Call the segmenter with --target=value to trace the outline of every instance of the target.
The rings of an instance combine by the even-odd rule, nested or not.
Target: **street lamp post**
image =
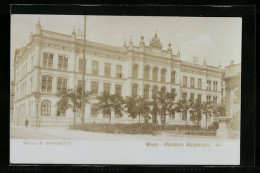
[[[86,16],[84,16],[84,41],[83,56],[83,68],[82,73],[83,71],[82,78],[82,106],[81,104],[82,108],[82,112],[81,121],[83,125],[84,123],[85,107],[84,101],[85,95],[85,67],[86,63],[85,58],[86,42]]]
[[[39,112],[39,104],[40,100],[39,102],[40,96],[39,92],[35,92],[34,94],[36,101],[36,109],[37,107],[36,112],[36,129],[38,129],[39,125],[39,114],[38,116]]]

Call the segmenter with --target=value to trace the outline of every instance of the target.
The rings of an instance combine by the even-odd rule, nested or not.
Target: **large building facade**
[[[174,55],[170,43],[168,49],[164,50],[156,32],[148,45],[145,44],[143,36],[141,37],[139,46],[134,46],[131,38],[128,44],[125,42],[122,47],[118,47],[87,41],[85,51],[86,59],[85,72],[85,90],[93,92],[90,101],[86,106],[84,122],[89,123],[108,123],[108,118],[99,113],[94,105],[98,102],[97,96],[105,91],[111,94],[117,93],[124,97],[128,96],[135,97],[139,95],[151,100],[153,95],[157,91],[175,92],[177,95],[176,100],[188,99],[200,99],[204,101],[208,100],[220,104],[224,96],[224,92],[225,86],[222,80],[223,70],[219,67],[207,66],[205,59],[203,65],[182,61],[180,51]],[[82,83],[83,60],[84,40],[80,39],[74,29],[71,35],[66,35],[41,29],[40,21],[37,23],[35,34],[31,33],[28,44],[15,52],[14,71],[14,107],[12,123],[18,125],[24,125],[25,120],[28,120],[30,126],[35,126],[37,122],[39,126],[52,126],[67,125],[73,123],[73,112],[69,109],[66,111],[57,109],[57,104],[58,98],[55,93],[65,88],[74,88]],[[176,112],[175,116],[167,117],[166,124],[192,124],[189,114],[186,117]],[[112,112],[112,123],[133,123],[138,122],[138,119],[129,118],[127,114],[122,117],[118,117]],[[76,117],[76,121],[80,123],[80,112]],[[205,120],[205,116],[201,122],[202,127]],[[209,117],[209,122],[213,122],[213,118]]]

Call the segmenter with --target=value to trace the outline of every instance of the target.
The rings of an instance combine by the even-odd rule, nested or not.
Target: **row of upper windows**
[[[195,88],[195,78],[190,78],[190,88]],[[213,91],[218,91],[218,83],[217,81],[213,81]],[[188,87],[187,84],[187,76],[183,76],[183,87]],[[197,86],[198,89],[202,89],[202,79],[198,79]],[[207,84],[206,87],[207,85],[207,90],[211,90],[211,80],[207,80]]]
[[[43,67],[48,68],[53,68],[53,54],[47,53],[43,53],[43,63],[42,61]],[[63,70],[67,70],[68,68],[68,58],[62,55],[58,55],[58,69]]]
[[[44,92],[52,92],[52,77],[50,76],[42,76],[42,83],[41,90]],[[67,90],[67,79],[65,78],[58,78],[57,81],[57,91]],[[98,88],[99,83],[94,81],[92,81],[91,84],[91,91],[92,95],[98,95],[99,91],[98,90],[99,86]],[[118,84],[116,84],[115,87],[115,94],[121,95],[122,86]],[[110,94],[110,85],[109,83],[105,83],[103,84],[104,90],[104,92]],[[82,87],[82,80],[78,80],[78,87]]]
[[[150,87],[149,85],[145,85],[143,90],[144,96],[145,99],[154,98],[154,97],[158,92],[158,86],[156,85],[153,86],[151,90],[152,91],[152,95],[150,97],[149,90],[150,92]],[[135,98],[138,96],[138,84],[133,84],[132,87],[132,97]],[[161,95],[162,94],[165,94],[166,92],[166,87],[164,86],[162,86],[160,90]],[[176,94],[176,90],[177,89],[173,88],[171,89],[171,93],[172,93]]]
[[[43,67],[48,68],[53,68],[53,54],[45,53],[43,55]],[[58,58],[58,69],[65,70],[67,70],[68,66],[68,58],[61,55],[59,55]],[[92,61],[92,74],[95,75],[99,75],[99,62],[97,61]],[[111,77],[111,64],[109,63],[105,63],[104,66],[104,76],[109,77]],[[122,78],[123,74],[122,73],[122,65],[116,65],[116,78]],[[79,72],[83,72],[84,66],[85,65],[86,68],[86,62],[84,63],[83,61],[83,59],[79,59],[78,64],[78,70]],[[144,78],[145,80],[149,80],[150,72],[150,67],[148,66],[146,66],[144,70]],[[152,76],[152,80],[157,81],[158,81],[158,68],[156,67],[153,68]],[[137,79],[138,77],[138,66],[136,63],[133,67],[133,75],[132,73],[133,78]],[[166,74],[167,70],[163,68],[161,71],[161,82],[165,82],[166,80]],[[171,82],[174,83],[175,83],[175,72],[174,70],[171,74]]]
[[[215,96],[211,97],[213,96],[207,95],[206,100],[208,102],[212,101],[211,99],[213,98],[213,103],[216,104],[217,104],[217,98],[219,97]],[[182,100],[188,101],[187,100],[188,94],[186,92],[182,92]],[[190,93],[189,101],[190,99],[190,101],[194,101],[195,95],[194,93]],[[197,94],[197,100],[201,101],[202,99],[202,94]]]
[[[48,68],[53,68],[53,54],[45,53],[43,55],[43,67]],[[58,69],[63,70],[68,70],[68,58],[64,56],[60,55],[58,57]],[[92,61],[92,74],[95,75],[99,75],[99,62],[97,61]],[[111,64],[107,63],[105,63],[104,66],[104,75],[107,77],[111,77]],[[116,78],[121,78],[123,77],[122,72],[122,65],[116,65]],[[86,60],[84,64],[83,60],[84,59],[79,59],[78,64],[78,70],[79,72],[83,72],[84,66],[86,67]]]
[[[134,63],[132,71],[132,76],[134,79],[138,79],[138,71],[139,67],[136,63],[135,65]],[[152,72],[152,80],[154,81],[158,81],[158,71],[159,73],[158,67],[153,67]],[[149,80],[150,78],[150,68],[147,64],[147,66],[145,66],[144,71],[144,78],[145,80]],[[160,82],[166,82],[166,75],[167,71],[164,67],[162,70],[161,68],[161,77]],[[176,82],[175,77],[176,79],[176,73],[177,72],[173,71],[171,73],[171,83],[175,83]]]

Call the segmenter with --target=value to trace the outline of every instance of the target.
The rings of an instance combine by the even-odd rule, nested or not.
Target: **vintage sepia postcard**
[[[64,15],[29,15],[13,14],[11,18],[11,67],[10,96],[11,100],[10,109],[10,164],[109,164],[166,165],[240,165],[240,159],[241,58],[242,19],[237,17],[184,17],[126,16]]]

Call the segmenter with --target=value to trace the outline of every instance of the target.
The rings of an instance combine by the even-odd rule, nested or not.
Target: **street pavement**
[[[169,132],[160,132],[162,133],[155,135],[157,136],[151,135],[141,135],[119,134],[113,134],[101,133],[87,132],[75,130],[71,130],[66,127],[48,128],[40,128],[38,129],[30,127],[27,128],[23,127],[12,126],[10,130],[10,138],[13,139],[31,139],[54,140],[116,140],[116,141],[120,140],[147,141],[167,141],[183,139],[191,139],[197,141],[205,140],[210,141],[216,141],[223,140],[216,137],[208,136],[194,136],[180,135],[175,133]],[[232,139],[222,139],[225,140],[234,140]]]

